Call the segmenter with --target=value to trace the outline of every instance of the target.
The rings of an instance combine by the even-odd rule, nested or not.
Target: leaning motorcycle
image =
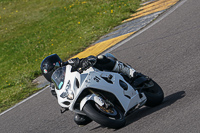
[[[151,107],[157,106],[162,103],[164,96],[163,92],[160,86],[153,80],[146,76],[142,74],[135,79],[131,80],[124,75],[120,73],[104,71],[101,71],[91,66],[91,67],[81,73],[76,71],[72,72],[72,65],[68,65],[59,68],[54,72],[51,78],[55,85],[55,90],[57,95],[57,99],[60,106],[66,110],[70,110],[78,114],[87,116],[92,120],[106,127],[113,128],[120,128],[124,126],[126,122],[125,116],[127,116],[144,105]]]

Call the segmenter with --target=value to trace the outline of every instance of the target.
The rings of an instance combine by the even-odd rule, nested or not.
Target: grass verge
[[[56,52],[63,60],[65,60],[83,50],[103,35],[111,31],[113,27],[117,26],[125,19],[129,18],[130,15],[133,14],[140,5],[141,0],[66,0],[47,0],[43,1],[39,0],[1,0],[0,5],[0,34],[1,38],[0,43],[0,113],[10,107],[39,90],[30,82],[41,74],[40,69],[40,63],[45,57]]]

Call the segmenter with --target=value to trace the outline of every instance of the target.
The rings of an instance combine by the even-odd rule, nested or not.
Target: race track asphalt
[[[200,94],[199,90],[200,74],[200,14],[199,10],[200,4],[200,0],[182,0],[182,4],[176,8],[176,5],[160,16],[160,18],[166,15],[162,20],[161,18],[158,22],[154,21],[155,25],[150,25],[142,32],[136,36],[128,38],[128,41],[122,45],[121,44],[110,52],[118,58],[118,59],[131,65],[137,70],[151,77],[163,88],[165,95],[164,102],[159,106],[152,108],[144,107],[134,113],[127,118],[126,126],[118,130],[110,129],[101,126],[97,123],[93,122],[83,127],[78,127],[73,121],[74,114],[71,112],[60,114],[59,106],[55,98],[51,96],[49,89],[44,90],[39,94],[0,116],[0,133],[7,133],[75,133],[98,132],[102,133],[113,132],[118,132],[151,133],[196,133],[200,132],[200,99],[199,101]],[[168,15],[167,14],[174,9],[176,9]]]

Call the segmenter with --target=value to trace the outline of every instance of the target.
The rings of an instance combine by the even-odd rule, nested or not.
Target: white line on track
[[[119,43],[115,45],[109,49],[102,53],[103,54],[108,53],[119,47],[132,39],[139,35],[153,26],[162,20],[173,12],[179,7],[184,4],[187,0],[182,0],[175,5],[168,11],[167,12],[167,13],[162,16],[158,17],[157,19],[141,30],[137,32],[131,36]]]
[[[34,97],[48,88],[50,86],[48,86],[46,87],[34,94],[20,102],[15,105],[7,110],[1,113],[0,116],[1,116],[11,110],[15,108],[21,104]]]
[[[157,18],[156,20],[146,27],[132,36],[128,38],[120,43],[107,50],[104,52],[102,53],[106,53],[110,52],[115,49],[129,41],[133,38],[139,35],[145,31],[150,28],[154,25],[162,20],[177,9],[179,7],[184,4],[187,0],[181,0],[181,2],[180,2],[170,9],[167,13],[162,16]],[[48,88],[50,86],[48,86],[43,89],[34,94],[20,102],[15,105],[7,110],[1,113],[0,116],[4,115],[6,113],[15,108],[21,104],[34,97]]]

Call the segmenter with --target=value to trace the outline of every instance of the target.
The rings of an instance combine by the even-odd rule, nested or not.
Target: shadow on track
[[[159,110],[169,106],[176,102],[177,100],[181,99],[186,95],[185,91],[179,91],[164,98],[164,100],[162,104],[156,107],[151,108],[149,107],[145,107],[138,110],[128,116],[127,117],[127,121],[125,126],[127,126],[132,123],[142,118],[155,112]]]
[[[143,108],[139,109],[128,116],[127,116],[126,120],[126,124],[125,127],[134,122],[138,120],[143,118],[144,117],[153,113],[162,109],[171,105],[177,101],[177,100],[182,99],[186,95],[185,91],[180,91],[165,97],[163,103],[160,105],[156,107],[150,108],[151,107],[146,107],[144,106]],[[99,130],[100,128],[100,130],[105,128],[110,129],[108,128],[100,125],[90,130],[91,131]],[[116,131],[119,129],[112,129],[110,130]]]

